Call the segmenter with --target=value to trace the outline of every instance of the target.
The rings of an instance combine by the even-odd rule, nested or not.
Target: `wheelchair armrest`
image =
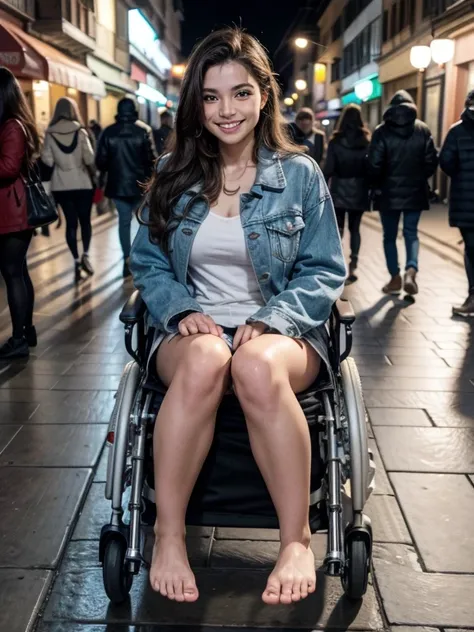
[[[146,311],[146,306],[138,290],[135,290],[131,295],[122,310],[119,317],[121,322],[127,325],[132,325],[137,323],[143,319]]]
[[[333,307],[333,314],[335,317],[337,322],[347,325],[354,323],[356,316],[352,305],[350,301],[345,299],[338,299]]]

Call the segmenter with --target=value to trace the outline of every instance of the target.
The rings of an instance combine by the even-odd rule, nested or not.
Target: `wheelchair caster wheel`
[[[103,580],[105,591],[110,601],[114,604],[119,604],[123,602],[127,599],[132,586],[133,576],[125,566],[125,562],[126,546],[124,540],[117,538],[110,538],[106,545],[103,562]]]
[[[346,560],[344,572],[341,578],[343,588],[346,595],[350,600],[360,600],[365,594],[367,590],[370,562],[366,544],[363,539],[356,536],[349,539],[346,548]]]

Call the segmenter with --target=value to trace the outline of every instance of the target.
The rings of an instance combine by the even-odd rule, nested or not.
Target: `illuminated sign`
[[[138,8],[129,11],[129,40],[131,45],[149,61],[156,67],[159,72],[165,74],[171,69],[172,65],[167,55],[162,48],[162,42],[152,26]]]

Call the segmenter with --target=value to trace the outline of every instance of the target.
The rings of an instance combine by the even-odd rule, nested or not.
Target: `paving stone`
[[[0,566],[6,567],[31,568],[38,567],[55,568],[86,490],[92,472],[86,469],[28,468],[2,468],[0,479],[0,504],[2,508],[2,519],[0,523]]]
[[[15,436],[20,430],[22,426],[20,425],[2,425],[0,428],[0,455],[7,446],[8,446]]]
[[[57,383],[60,378],[58,375],[47,375],[32,373],[25,373],[21,372],[13,378],[3,381],[0,386],[1,389],[17,389],[40,390],[49,390]]]
[[[96,625],[86,625],[79,623],[45,622],[41,622],[35,632],[190,632],[190,626],[172,625],[160,625],[158,629],[156,625],[147,625],[131,626],[118,624]],[[192,627],[191,632],[236,632],[244,628],[248,632],[281,632],[282,628],[268,627],[256,627],[247,626],[241,628],[222,626],[215,627],[215,626],[197,625]],[[303,628],[290,628],[286,627],[284,632],[302,632]],[[306,628],[307,632],[314,632],[313,628]]]
[[[427,627],[407,626],[392,626],[391,628],[391,632],[439,632],[438,628]]]
[[[107,429],[107,425],[38,425],[31,424],[23,426],[19,432],[0,456],[0,465],[11,465],[29,467],[92,467],[96,464],[104,442]]]
[[[397,378],[429,378],[459,380],[460,371],[449,367],[441,360],[445,366],[432,366],[430,362],[428,366],[417,366],[410,363],[402,366],[398,365],[390,366],[365,366],[359,367],[359,372],[362,377],[373,377],[390,379]]]
[[[447,473],[474,473],[474,428],[435,428],[391,427],[375,426],[374,433],[387,471]]]
[[[55,390],[77,390],[81,391],[86,390],[104,390],[117,391],[120,380],[120,375],[92,375],[86,376],[69,376],[60,378],[52,388]]]
[[[430,356],[421,355],[423,356],[413,355],[395,355],[389,351],[387,354],[388,359],[393,366],[402,367],[446,367],[447,363],[441,358],[434,355]]]
[[[393,495],[393,491],[389,481],[377,446],[375,440],[369,438],[369,449],[371,449],[373,454],[376,467],[375,489],[374,493],[378,495]]]
[[[472,523],[474,515],[474,489],[466,477],[457,475],[392,473],[391,478],[399,501],[418,549],[422,557],[426,570],[433,572],[447,572],[474,573],[474,541],[472,537]]]
[[[411,544],[412,541],[399,507],[397,501],[394,496],[385,496],[373,494],[367,502],[364,511],[372,522],[373,534],[374,542]]]
[[[104,448],[100,457],[96,472],[94,478],[94,483],[105,483],[107,475],[107,468],[109,452],[107,445]]]
[[[30,361],[21,368],[21,374],[26,375],[34,374],[41,375],[45,375],[60,376],[65,373],[72,364],[71,362],[66,362],[58,360],[48,360],[36,359],[32,362]]]
[[[124,363],[103,363],[99,364],[95,363],[89,363],[85,364],[74,364],[70,365],[69,369],[65,372],[65,376],[89,376],[93,375],[97,376],[104,375],[121,376],[124,369]]]
[[[373,426],[431,426],[430,421],[424,410],[414,409],[374,408],[369,408],[368,411],[371,422]]]
[[[381,543],[375,542],[373,545],[373,559],[382,560],[393,564],[397,564],[408,567],[421,572],[422,568],[420,564],[418,553],[413,546],[390,543]]]
[[[311,628],[363,630],[367,631],[384,629],[374,591],[371,585],[362,603],[352,604],[342,597],[341,581],[318,574],[318,590],[301,603],[290,606],[268,607],[260,600],[268,575],[268,571],[241,571],[237,569],[232,572],[214,569],[198,569],[196,576],[201,595],[199,601],[185,606],[166,600],[150,590],[147,573],[142,573],[134,580],[129,603],[111,608],[103,589],[101,570],[90,569],[61,574],[53,589],[44,614],[44,621],[80,621],[84,623],[101,622],[143,625],[175,624],[178,620],[181,625],[199,629],[199,625],[289,628]]]
[[[20,424],[28,422],[30,418],[38,408],[39,404],[33,403],[19,403],[8,402],[4,403],[0,403],[0,424],[10,424],[14,423],[16,424],[20,423]]]
[[[408,567],[380,560],[374,560],[377,583],[381,596],[386,617],[390,624],[442,627],[471,627],[474,620],[474,601],[472,597],[474,590],[474,575],[424,573],[415,571]]]
[[[33,414],[30,421],[34,423],[48,424],[51,423],[108,423],[111,417],[115,401],[113,392],[101,391],[103,392],[95,392],[95,396],[85,401],[81,397],[76,401],[70,396],[66,402],[50,403],[41,403]]]
[[[23,632],[30,630],[43,600],[47,593],[53,575],[51,571],[43,570],[30,570],[0,569],[0,629],[4,632]]]
[[[421,378],[399,377],[390,378],[384,377],[377,378],[371,377],[361,377],[363,389],[372,390],[401,390],[430,391],[469,392],[474,392],[474,385],[466,378]]]
[[[99,560],[99,539],[94,540],[84,540],[70,541],[66,548],[61,564],[61,572],[69,572],[73,570],[83,570],[91,568],[100,568],[101,566]]]
[[[111,512],[111,501],[105,498],[105,484],[94,482],[91,486],[85,503],[72,537],[75,540],[82,540],[99,539],[102,526],[110,522]]]
[[[100,353],[81,353],[79,357],[75,359],[74,364],[78,365],[80,364],[91,363],[95,364],[100,363],[104,361],[104,354]],[[115,353],[107,354],[107,360],[112,364],[118,364],[123,363],[123,368],[125,364],[131,360],[131,358],[129,354],[125,352],[121,353]]]

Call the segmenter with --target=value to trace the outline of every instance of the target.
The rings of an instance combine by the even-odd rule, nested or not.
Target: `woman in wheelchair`
[[[318,374],[322,362],[328,363],[326,321],[344,286],[346,270],[332,203],[319,167],[284,135],[277,83],[260,42],[238,29],[230,28],[214,32],[197,45],[190,58],[183,84],[172,147],[159,164],[149,189],[147,207],[140,212],[141,226],[132,248],[131,265],[135,286],[139,289],[158,334],[154,344],[157,375],[168,388],[154,427],[155,492],[157,515],[150,579],[153,589],[176,601],[195,601],[199,594],[185,548],[185,516],[189,498],[213,440],[217,408],[229,388],[233,388],[245,414],[252,451],[269,491],[279,519],[281,546],[277,562],[262,597],[267,604],[294,603],[315,590],[315,567],[308,516],[310,488],[310,437],[307,422],[295,395],[311,386]]]

